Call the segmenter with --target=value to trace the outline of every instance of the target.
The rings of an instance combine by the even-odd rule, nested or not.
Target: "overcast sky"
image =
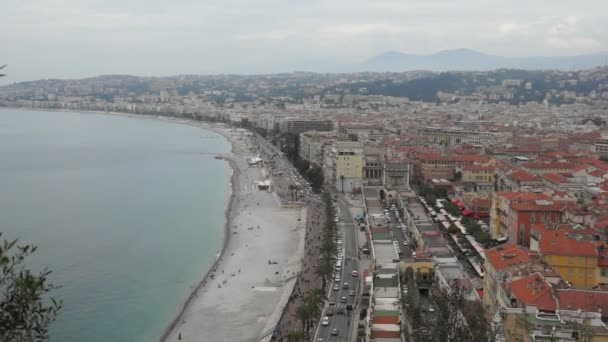
[[[486,53],[509,56],[552,55],[572,55],[608,51],[608,0],[295,0],[3,0],[0,11],[0,64],[10,64],[6,71],[10,75],[2,83],[45,78],[76,78],[108,74],[167,75],[188,73],[259,72],[291,71],[295,68],[320,63],[358,63],[382,52],[393,51],[424,54],[452,48],[470,48]]]

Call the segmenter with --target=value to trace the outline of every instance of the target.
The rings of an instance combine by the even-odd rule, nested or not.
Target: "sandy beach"
[[[229,161],[233,169],[232,184],[233,192],[227,213],[227,228],[223,253],[212,270],[192,293],[183,310],[162,336],[161,341],[178,341],[181,336],[181,341],[262,341],[270,338],[292,291],[295,281],[294,277],[300,270],[306,219],[306,209],[281,208],[277,196],[270,192],[257,190],[256,183],[266,178],[261,167],[248,165],[247,160],[256,155],[249,151],[245,137],[238,136],[227,128],[210,127],[204,123],[180,121],[184,123],[209,129],[226,136],[232,143],[232,153],[223,157]]]

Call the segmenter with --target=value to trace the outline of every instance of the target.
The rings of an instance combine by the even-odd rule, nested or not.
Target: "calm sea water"
[[[64,301],[64,308],[52,331],[53,341],[65,342],[76,341],[154,341],[175,314],[191,290],[211,265],[220,248],[223,231],[225,206],[228,200],[230,168],[224,161],[214,159],[214,153],[224,153],[230,150],[230,144],[219,135],[192,127],[150,120],[104,115],[0,109],[0,231],[4,232],[3,238],[15,238],[40,246],[36,257],[28,262],[36,268],[44,266],[53,270],[51,281],[63,287],[53,294]]]

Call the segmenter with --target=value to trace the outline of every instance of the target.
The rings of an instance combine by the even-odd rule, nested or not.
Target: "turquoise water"
[[[226,162],[214,159],[214,153],[224,153],[230,150],[230,144],[220,135],[188,126],[156,121],[106,115],[0,109],[0,231],[4,232],[3,238],[15,238],[40,246],[36,256],[30,263],[35,267],[47,267],[53,270],[51,281],[63,287],[53,294],[64,301],[64,307],[52,330],[52,341],[154,341],[176,313],[190,291],[211,265],[220,249],[223,232],[225,206],[228,200],[230,169]]]

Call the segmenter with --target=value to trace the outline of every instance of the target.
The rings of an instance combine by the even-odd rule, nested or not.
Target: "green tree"
[[[304,333],[297,331],[290,331],[287,336],[287,338],[288,342],[301,342],[305,341],[305,337]]]
[[[48,340],[49,325],[56,319],[58,313],[62,306],[62,302],[48,297],[48,293],[57,288],[47,281],[51,271],[44,269],[38,273],[31,271],[25,264],[26,259],[36,251],[38,247],[31,245],[22,246],[17,244],[17,240],[3,240],[0,251],[0,342],[35,342]]]
[[[311,314],[311,318],[307,327],[307,332],[308,334],[314,320],[319,320],[321,316],[324,305],[327,298],[323,289],[317,288],[318,289],[313,289],[308,292],[304,300],[309,307]]]
[[[306,331],[308,324],[308,323],[312,318],[312,311],[310,306],[305,303],[296,308],[295,312],[294,317],[300,321],[302,326],[302,334],[306,335]]]

